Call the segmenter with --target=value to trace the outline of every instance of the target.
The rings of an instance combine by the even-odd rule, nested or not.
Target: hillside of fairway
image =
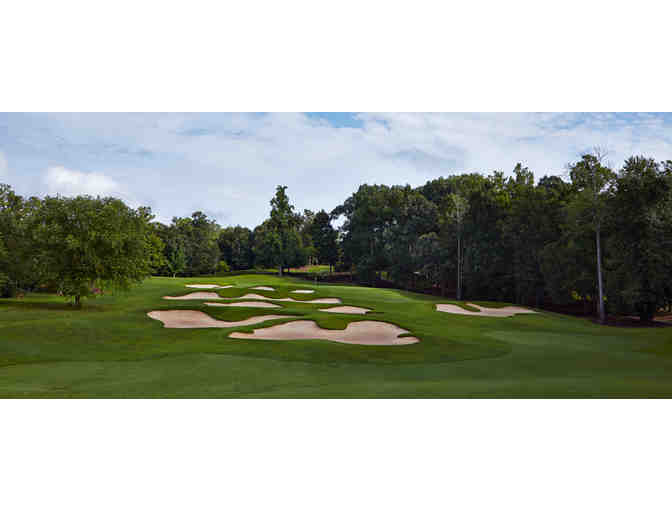
[[[672,327],[624,328],[600,326],[588,320],[545,312],[504,317],[481,317],[436,311],[437,303],[456,304],[475,312],[475,307],[440,298],[394,290],[338,285],[315,285],[288,277],[244,275],[218,278],[152,278],[128,294],[88,300],[81,310],[74,309],[57,295],[31,294],[22,299],[0,299],[0,397],[495,397],[672,397]],[[319,328],[342,330],[355,321],[382,321],[409,331],[400,337],[417,337],[419,343],[391,345],[357,345],[321,340],[273,340],[230,338],[231,332],[246,333],[295,320],[314,321]],[[291,316],[242,327],[201,329],[171,329],[147,316],[150,311],[193,310],[202,312],[219,321],[236,322],[264,315]],[[215,285],[223,287],[207,290],[219,294],[220,303],[233,303],[245,294],[257,294],[280,307],[207,306],[208,300],[166,300],[162,297],[187,295],[195,291],[186,285]],[[319,310],[333,306],[308,301],[338,297],[343,306],[371,309],[366,315],[334,313]],[[255,287],[269,287],[276,290],[251,290]],[[479,303],[489,307],[504,306],[491,303]],[[313,293],[292,292],[313,289]]]

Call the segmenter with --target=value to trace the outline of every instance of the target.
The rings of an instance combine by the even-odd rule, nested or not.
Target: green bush
[[[217,274],[229,273],[230,272],[230,268],[226,261],[220,261],[218,265]]]

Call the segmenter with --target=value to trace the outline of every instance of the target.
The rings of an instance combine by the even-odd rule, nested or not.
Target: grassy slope
[[[152,279],[126,296],[107,296],[87,303],[82,311],[74,310],[56,296],[33,295],[21,300],[0,300],[0,396],[82,396],[139,397],[162,396],[208,397],[227,396],[316,397],[379,396],[384,397],[501,396],[561,397],[584,396],[672,396],[672,328],[603,328],[589,321],[547,313],[506,318],[479,318],[434,312],[434,303],[451,301],[399,291],[335,285],[314,287],[304,281],[260,275],[244,275],[230,278]],[[376,319],[395,323],[421,339],[419,344],[385,347],[357,346],[316,340],[283,342],[226,339],[230,330],[251,331],[256,326],[230,329],[171,330],[146,317],[148,310],[195,308],[227,321],[263,314],[291,314],[317,321],[323,328],[344,328],[349,321]],[[317,309],[332,306],[280,302],[282,309],[209,308],[196,301],[164,301],[161,296],[187,294],[186,283],[233,283],[237,287],[219,291],[223,296],[234,297],[248,292],[307,301],[319,297],[340,297],[345,304],[372,308],[377,312],[366,317],[325,314]],[[253,291],[245,288],[260,285],[276,286],[277,292]],[[296,288],[315,288],[315,294],[289,294]]]

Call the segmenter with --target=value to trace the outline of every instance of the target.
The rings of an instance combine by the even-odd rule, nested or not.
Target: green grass
[[[306,266],[299,268],[292,268],[291,271],[310,273],[329,273],[330,269],[330,265],[313,265],[311,266]]]
[[[106,296],[85,303],[83,310],[74,309],[58,296],[31,294],[22,299],[0,299],[0,397],[672,397],[672,328],[619,328],[599,326],[587,320],[548,313],[520,315],[509,318],[461,316],[434,311],[436,302],[452,303],[465,307],[464,303],[404,291],[339,285],[312,285],[302,280],[266,275],[245,275],[219,278],[153,278],[126,295]],[[145,315],[149,310],[199,309],[217,318],[230,321],[265,314],[285,314],[316,321],[323,328],[344,329],[349,322],[374,319],[396,324],[421,339],[420,343],[402,346],[359,346],[316,340],[282,342],[226,338],[231,331],[251,331],[258,326],[224,329],[170,330]],[[161,296],[188,294],[187,283],[235,284],[234,288],[219,290],[222,296],[235,297],[250,293],[307,301],[320,297],[340,297],[344,304],[374,309],[368,316],[327,314],[318,310],[332,305],[278,302],[283,309],[208,308],[199,301],[165,301]],[[315,289],[315,294],[291,294],[294,289]],[[248,289],[258,285],[273,286],[274,292]],[[292,319],[281,319],[263,325],[278,324]]]

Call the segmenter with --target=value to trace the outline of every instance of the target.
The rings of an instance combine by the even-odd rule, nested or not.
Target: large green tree
[[[609,298],[621,313],[636,312],[643,321],[651,321],[657,309],[672,304],[672,160],[661,164],[652,159],[638,156],[628,159],[616,178],[610,204],[610,213],[611,234],[609,238],[610,250],[609,265],[612,276],[609,283]]]
[[[187,263],[187,270],[191,275],[208,274],[212,274],[216,271],[217,263],[219,262],[220,254],[217,240],[219,232],[219,228],[215,221],[210,219],[201,210],[193,213],[189,221],[189,225],[186,231]]]
[[[389,241],[389,228],[395,220],[395,216],[401,205],[399,198],[400,194],[395,192],[393,188],[383,185],[370,185],[364,184],[343,203],[332,211],[331,216],[335,218],[344,216],[345,220],[341,228],[342,236],[342,243],[346,259],[352,261],[353,269],[361,281],[374,282],[379,276],[381,271],[389,267],[390,263]]]
[[[278,267],[282,265],[283,261],[283,244],[280,235],[271,225],[269,220],[267,220],[255,228],[253,235],[254,243],[254,252],[255,262],[258,266],[266,268]]]
[[[313,226],[315,219],[315,213],[308,209],[304,209],[303,213],[297,214],[298,230],[303,248],[305,254],[309,265],[313,265],[317,263],[317,249],[313,241],[312,232]]]
[[[149,226],[146,232],[147,240],[150,256],[150,269],[153,274],[157,274],[166,266],[168,262],[165,255],[166,249],[165,243],[160,235],[162,224],[151,222],[154,218],[150,208],[146,207],[141,207],[137,209]]]
[[[583,155],[580,161],[570,165],[570,174],[571,180],[577,192],[570,204],[571,216],[577,224],[589,229],[593,232],[595,240],[595,258],[597,285],[597,308],[600,322],[605,322],[606,318],[604,295],[602,233],[608,209],[607,205],[610,193],[610,185],[613,181],[615,175],[613,171],[604,164],[604,153],[597,147],[592,153]]]
[[[506,216],[510,201],[506,180],[500,171],[488,177],[475,173],[452,176],[428,182],[418,190],[438,208],[438,221],[434,230],[437,235],[434,243],[440,251],[443,261],[433,274],[441,279],[431,283],[439,287],[444,295],[449,285],[457,294],[458,224],[452,220],[454,213],[453,195],[459,195],[467,201],[469,206],[461,224],[460,237],[461,296],[480,297],[487,296],[492,299],[512,299],[512,289],[510,265],[511,256],[507,252],[502,233],[501,222]]]
[[[196,211],[189,217],[184,218],[174,217],[171,224],[163,234],[166,247],[166,257],[173,273],[189,276],[208,274],[213,274],[216,270],[220,257],[220,251],[218,240],[220,229],[218,224],[201,211]]]
[[[548,290],[544,270],[544,250],[547,245],[558,240],[561,234],[561,226],[569,185],[557,177],[543,177],[536,186],[533,173],[519,163],[514,170],[514,176],[508,179],[506,188],[508,193],[509,205],[504,216],[499,223],[510,262],[509,269],[511,277],[514,301],[519,303],[541,305]]]
[[[187,267],[186,242],[184,235],[174,223],[169,226],[159,223],[155,224],[155,230],[163,244],[163,265],[159,266],[156,270],[155,274],[175,277],[179,274],[184,274]]]
[[[40,201],[36,198],[25,199],[14,193],[11,187],[0,183],[0,278],[2,282],[0,286],[0,295],[9,296],[15,294],[18,290],[32,288],[38,283],[42,272],[43,265],[39,263],[40,252],[36,249],[34,232],[39,219]]]
[[[241,226],[223,228],[219,234],[218,243],[221,254],[221,258],[227,263],[229,267],[235,270],[248,269],[252,268],[254,265],[253,235],[250,229]]]
[[[39,225],[36,232],[36,243],[50,278],[57,282],[59,290],[62,294],[73,298],[75,305],[80,306],[81,298],[106,289],[127,290],[132,285],[140,282],[151,274],[151,261],[152,249],[148,241],[149,224],[147,210],[135,210],[128,207],[120,200],[112,198],[93,198],[86,195],[73,198],[59,197],[46,197],[42,202]]]
[[[542,223],[547,231],[543,247],[540,251],[539,258],[546,290],[554,303],[569,304],[579,301],[583,302],[585,311],[589,312],[596,303],[596,285],[595,242],[594,233],[585,227],[585,222],[577,221],[576,215],[568,207],[576,192],[572,185],[555,176],[542,178],[538,187],[545,189],[539,198],[543,200],[534,214],[537,219],[532,220]]]
[[[338,232],[332,227],[330,215],[326,211],[322,210],[314,215],[310,224],[308,231],[314,247],[316,257],[321,264],[328,264],[331,272],[332,266],[338,261],[338,243],[337,245]]]
[[[438,216],[437,207],[410,186],[400,187],[391,187],[388,197],[394,204],[394,214],[385,227],[384,236],[384,249],[386,254],[388,278],[407,288],[417,287],[422,263],[418,257],[421,249],[419,243],[422,236],[433,231],[436,227]]]
[[[272,231],[263,239],[270,241],[264,245],[274,247],[268,252],[274,255],[267,260],[274,260],[277,267],[279,275],[283,276],[283,269],[304,265],[307,260],[307,253],[305,249],[298,229],[300,224],[300,216],[294,213],[294,207],[290,202],[286,192],[288,186],[277,186],[275,195],[270,202],[271,210],[267,228]]]

